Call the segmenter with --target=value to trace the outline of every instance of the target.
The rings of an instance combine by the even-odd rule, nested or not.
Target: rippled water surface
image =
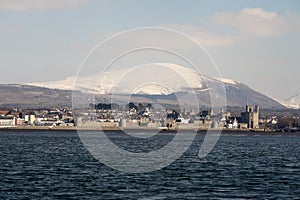
[[[246,135],[237,133],[231,134],[223,134],[212,152],[205,159],[200,159],[197,155],[204,137],[202,134],[197,135],[194,142],[188,151],[178,160],[166,168],[154,172],[142,174],[130,174],[122,173],[105,166],[91,156],[82,144],[76,132],[44,132],[0,131],[0,199],[89,199],[220,199],[231,199],[236,198],[243,199],[256,198],[271,199],[275,198],[282,199],[296,199],[300,197],[300,135]],[[160,134],[148,143],[134,141],[119,133],[110,133],[109,138],[117,144],[132,150],[140,151],[141,145],[148,150],[155,147],[160,147],[166,144],[172,138],[172,134]]]

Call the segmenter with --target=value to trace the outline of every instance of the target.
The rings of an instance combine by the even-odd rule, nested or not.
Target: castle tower
[[[252,126],[252,128],[258,129],[259,127],[259,106],[257,105],[256,104],[255,109],[252,113],[253,128]]]
[[[242,121],[243,123],[247,123],[248,124],[248,128],[252,128],[256,129],[259,128],[259,107],[257,104],[253,110],[253,106],[249,105],[247,105],[246,108],[246,112],[242,112],[241,115]]]

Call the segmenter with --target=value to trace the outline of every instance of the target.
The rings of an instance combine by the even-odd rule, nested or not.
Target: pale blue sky
[[[223,77],[233,79],[247,84],[253,88],[270,96],[283,100],[295,94],[300,92],[300,69],[299,65],[300,27],[300,1],[294,1],[177,1],[173,0],[165,1],[157,0],[151,1],[131,0],[125,1],[97,0],[0,0],[0,83],[13,83],[42,82],[63,79],[75,75],[80,64],[90,50],[109,35],[125,30],[139,27],[156,26],[169,27],[197,38],[202,42],[218,65]]]

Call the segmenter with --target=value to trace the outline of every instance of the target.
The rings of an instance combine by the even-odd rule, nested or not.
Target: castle
[[[259,107],[257,104],[253,110],[253,106],[249,105],[247,105],[246,108],[246,112],[242,112],[241,115],[241,122],[246,123],[248,124],[248,128],[257,129],[259,128]]]

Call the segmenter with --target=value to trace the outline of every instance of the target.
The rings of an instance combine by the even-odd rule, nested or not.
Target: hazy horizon
[[[0,30],[1,36],[0,57],[1,83],[20,83],[43,82],[66,79],[68,77],[75,76],[80,65],[91,49],[111,35],[130,29],[145,27],[162,27],[177,30],[188,35],[202,44],[207,50],[218,66],[222,77],[232,79],[246,84],[252,88],[273,98],[284,100],[300,92],[299,66],[300,26],[300,1],[250,1],[219,1],[215,3],[208,1],[191,1],[187,2],[177,1],[127,1],[63,0],[59,1],[45,0],[22,1],[18,0],[0,0]],[[151,37],[157,41],[164,40],[164,36],[158,35],[138,35],[137,38],[144,37]],[[180,45],[184,51],[190,51],[189,46]]]

